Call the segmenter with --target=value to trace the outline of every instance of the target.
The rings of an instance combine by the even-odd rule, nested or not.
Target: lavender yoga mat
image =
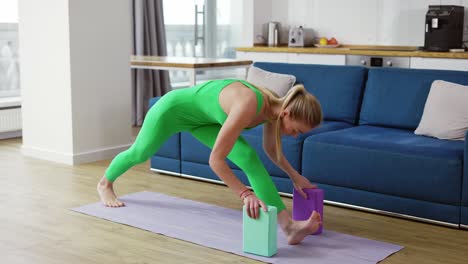
[[[127,206],[118,208],[105,207],[100,202],[71,209],[74,211],[116,222],[175,238],[254,259],[271,263],[286,263],[290,264],[301,263],[347,263],[352,264],[365,263],[376,263],[403,248],[397,245],[367,239],[326,230],[322,234],[315,236],[308,236],[301,244],[293,246],[287,244],[283,233],[278,226],[278,250],[276,255],[270,258],[253,255],[242,252],[242,212],[240,211],[152,192],[140,192],[120,197]]]

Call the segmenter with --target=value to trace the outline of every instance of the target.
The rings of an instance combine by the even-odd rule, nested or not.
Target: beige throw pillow
[[[420,135],[435,137],[441,139],[445,139],[464,140],[465,133],[468,129],[468,86],[464,86],[459,84],[439,80],[435,80],[432,84],[424,109],[420,123],[414,133]]]
[[[247,76],[247,81],[253,85],[262,87],[271,90],[277,94],[278,96],[283,97],[292,87],[296,81],[296,77],[292,75],[283,74],[270,72],[253,66],[252,65],[249,69]]]

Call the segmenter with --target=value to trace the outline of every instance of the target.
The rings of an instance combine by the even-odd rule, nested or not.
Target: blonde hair
[[[291,119],[296,120],[303,121],[313,128],[319,125],[323,121],[323,116],[320,103],[313,95],[306,91],[303,85],[299,84],[291,88],[286,95],[280,98],[277,94],[268,89],[261,87],[257,87],[266,97],[270,104],[274,104],[281,105],[280,114],[289,106]],[[276,131],[276,157],[278,161],[280,160],[282,151],[280,128],[280,115],[278,115],[275,131]]]

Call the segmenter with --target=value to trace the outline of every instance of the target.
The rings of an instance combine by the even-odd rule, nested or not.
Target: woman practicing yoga
[[[315,211],[307,221],[293,221],[286,209],[270,176],[255,151],[240,135],[242,131],[264,123],[263,144],[265,151],[272,161],[289,175],[296,189],[305,197],[304,188],[316,188],[308,179],[298,173],[284,157],[281,147],[281,135],[296,136],[301,133],[306,133],[320,124],[323,118],[320,105],[316,98],[305,90],[302,85],[296,85],[284,97],[279,98],[270,91],[241,80],[227,79],[210,81],[190,88],[171,91],[165,95],[148,111],[141,129],[133,145],[114,158],[97,187],[100,198],[105,206],[116,207],[125,205],[115,196],[112,183],[121,175],[134,165],[144,162],[151,157],[170,136],[178,132],[187,131],[204,144],[212,149],[209,160],[210,167],[229,188],[239,195],[247,209],[249,217],[258,218],[260,206],[266,212],[267,205],[276,206],[278,213],[278,221],[290,244],[296,244],[302,241],[304,237],[315,232],[321,224],[321,216]],[[247,176],[253,191],[252,193],[234,174],[225,161],[226,157],[239,167]]]

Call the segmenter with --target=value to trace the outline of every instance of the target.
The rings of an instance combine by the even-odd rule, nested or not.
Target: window
[[[18,19],[17,0],[2,0],[0,3],[0,98],[11,97],[15,97],[20,95],[19,75],[18,54]]]
[[[238,42],[238,35],[240,25],[233,23],[235,16],[233,14],[239,7],[243,1],[229,0],[164,0],[163,3],[166,34],[167,52],[168,56],[187,57],[230,58],[235,58],[235,43]],[[230,78],[242,78],[245,74],[245,70],[241,69],[237,70],[214,70],[197,72],[197,79],[201,81],[213,79]],[[187,86],[188,82],[188,76],[186,72],[182,71],[170,71],[171,82],[172,88]]]

